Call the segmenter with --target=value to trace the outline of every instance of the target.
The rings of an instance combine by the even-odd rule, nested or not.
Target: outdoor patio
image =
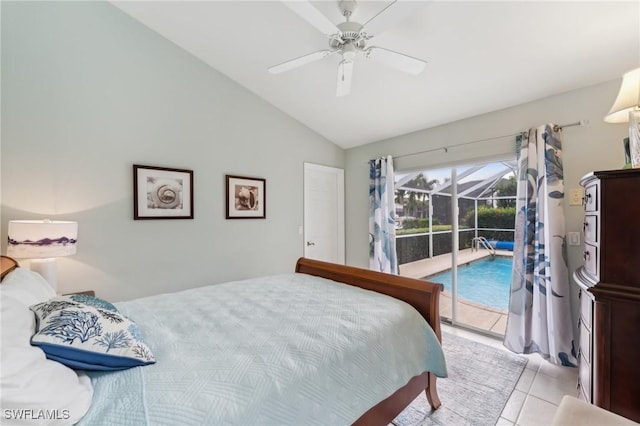
[[[478,304],[458,297],[457,312],[457,322],[493,334],[505,335],[507,321],[507,311]],[[451,269],[451,253],[407,263],[400,265],[400,275],[419,279]],[[490,256],[489,252],[483,249],[477,250],[466,249],[458,251],[458,265],[463,265],[470,262]],[[451,319],[452,315],[452,298],[449,292],[443,291],[440,303],[440,317]],[[495,255],[512,257],[513,252],[497,250]]]

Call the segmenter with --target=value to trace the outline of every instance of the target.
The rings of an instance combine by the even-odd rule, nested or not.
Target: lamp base
[[[32,259],[30,263],[30,269],[35,272],[39,273],[53,288],[57,293],[57,277],[56,258],[45,258],[43,259]]]

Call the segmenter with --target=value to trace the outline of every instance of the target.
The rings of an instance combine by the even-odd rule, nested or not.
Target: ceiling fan
[[[381,47],[373,46],[368,46],[367,42],[373,38],[364,28],[373,28],[383,20],[379,18],[383,14],[389,16],[388,9],[398,1],[393,1],[362,25],[350,19],[357,6],[356,0],[343,0],[337,3],[345,22],[335,25],[308,1],[285,1],[284,4],[310,24],[329,37],[329,49],[314,52],[270,67],[269,71],[275,75],[333,55],[339,54],[343,57],[338,66],[338,75],[336,96],[348,95],[350,91],[355,56],[361,54],[368,59],[374,60],[390,67],[414,75],[420,74],[424,70],[426,61]]]

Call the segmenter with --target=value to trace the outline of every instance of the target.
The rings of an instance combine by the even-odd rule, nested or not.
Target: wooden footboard
[[[382,273],[364,269],[303,258],[299,258],[296,265],[296,272],[317,276],[375,291],[402,300],[411,305],[425,318],[441,342],[441,333],[439,311],[439,300],[440,294],[443,289],[443,285],[415,279]]]
[[[318,261],[300,257],[296,265],[296,272],[317,276],[378,292],[402,300],[411,305],[423,316],[430,325],[438,338],[441,342],[441,334],[439,310],[439,299],[443,286],[439,284],[348,266]],[[391,396],[370,409],[354,424],[361,425],[387,425],[424,389],[431,408],[436,409],[441,405],[437,392],[435,374],[426,372],[411,379],[408,384],[398,390]]]

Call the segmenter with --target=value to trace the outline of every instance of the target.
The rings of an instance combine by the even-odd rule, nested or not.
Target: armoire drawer
[[[592,402],[592,369],[590,364],[586,360],[583,356],[580,356],[578,372],[579,378],[579,383],[584,397],[587,402]]]
[[[581,320],[590,331],[592,329],[593,307],[593,300],[589,296],[586,291],[582,290],[580,296],[580,314]]]
[[[584,267],[585,271],[592,276],[597,280],[599,277],[599,267],[598,248],[585,242],[584,254],[583,252]]]
[[[591,344],[591,334],[590,330],[586,328],[585,324],[581,322],[580,325],[580,334],[579,341],[580,353],[590,364],[592,359],[591,354],[592,349]]]
[[[586,215],[584,219],[584,225],[583,223],[584,233],[584,242],[595,244],[599,242],[598,233],[598,215]]]
[[[598,184],[597,182],[585,187],[585,193],[584,206],[586,212],[596,212],[598,209]]]

